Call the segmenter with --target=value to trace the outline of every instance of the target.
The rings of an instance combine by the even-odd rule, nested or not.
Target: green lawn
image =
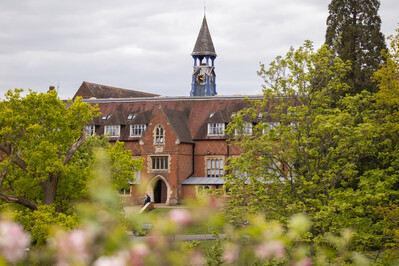
[[[196,224],[185,230],[184,230],[183,234],[212,234],[213,232],[222,233],[222,228],[213,226],[207,223],[203,223],[201,224]],[[169,208],[158,208],[151,211],[151,214],[154,214],[162,216],[166,215],[167,213],[176,208],[171,207]]]

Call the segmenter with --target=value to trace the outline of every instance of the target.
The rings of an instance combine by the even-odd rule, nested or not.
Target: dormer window
[[[156,128],[155,133],[155,144],[164,144],[164,128],[160,125],[159,124]]]
[[[146,124],[132,124],[134,125],[130,125],[130,137],[141,137],[144,132],[146,129]]]
[[[224,123],[208,123],[208,136],[222,136],[224,135],[225,125]]]
[[[84,128],[85,132],[86,130],[87,135],[91,136],[95,134],[95,125],[86,125]]]
[[[109,135],[109,137],[119,137],[120,135],[120,125],[105,125],[104,129],[104,133],[105,135]]]
[[[238,129],[235,130],[235,135],[241,135],[239,134],[248,135],[252,135],[252,124],[247,122],[248,123],[244,123],[242,128]]]

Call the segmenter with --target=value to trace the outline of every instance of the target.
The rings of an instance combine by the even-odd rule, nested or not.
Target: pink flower
[[[225,250],[223,254],[223,258],[226,263],[231,263],[235,262],[238,258],[238,255],[236,251],[231,249],[226,249],[228,250]]]
[[[192,222],[192,217],[190,213],[190,212],[184,209],[172,209],[168,214],[169,219],[173,222],[181,226],[189,226]]]
[[[271,241],[269,242],[263,243],[256,246],[255,247],[255,253],[258,258],[263,259],[269,258],[273,257],[281,259],[285,256],[285,250],[284,245],[282,242],[278,241]]]
[[[311,266],[313,263],[311,259],[306,257],[307,258],[304,258],[300,261],[295,264],[295,266]]]
[[[25,258],[26,254],[26,250],[30,244],[30,236],[24,232],[23,227],[19,224],[13,222],[7,221],[0,221],[0,255],[4,257],[8,261],[12,263],[16,262]]]
[[[190,256],[189,258],[190,260],[189,264],[197,266],[206,265],[206,261],[207,262],[202,253],[200,250],[195,250]]]
[[[140,266],[145,265],[144,260],[146,256],[150,253],[148,246],[142,243],[133,246],[130,251],[130,265],[136,266]]]
[[[54,240],[58,265],[81,264],[85,264],[89,262],[90,258],[88,243],[88,233],[81,229],[77,229],[61,235],[58,235]]]

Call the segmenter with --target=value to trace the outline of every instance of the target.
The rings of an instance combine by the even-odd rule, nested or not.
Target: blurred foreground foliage
[[[276,221],[267,221],[260,215],[248,215],[245,226],[234,226],[228,223],[225,215],[220,215],[224,206],[218,197],[205,197],[188,208],[176,208],[163,215],[139,214],[138,210],[127,215],[123,211],[120,198],[111,186],[110,169],[107,165],[108,158],[103,150],[97,153],[93,168],[95,172],[88,189],[89,195],[88,201],[77,205],[79,228],[66,230],[59,226],[52,226],[49,239],[43,246],[31,247],[29,251],[24,250],[29,246],[29,236],[18,224],[9,222],[7,217],[1,217],[0,222],[0,266],[15,263],[34,265],[332,265],[368,265],[372,263],[371,259],[351,249],[351,243],[354,233],[349,229],[341,230],[339,234],[325,234],[325,245],[310,246],[309,235],[312,224],[307,215],[297,214],[288,219],[287,227]],[[223,228],[225,235],[206,248],[201,248],[199,241],[187,242],[178,242],[173,239],[188,228],[206,222]],[[155,226],[144,239],[130,235],[132,227],[139,228],[149,220]],[[8,250],[15,250],[12,254]]]

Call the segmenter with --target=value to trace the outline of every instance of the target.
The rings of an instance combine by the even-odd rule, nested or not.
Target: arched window
[[[164,136],[164,130],[162,126],[160,125],[159,124],[156,128],[155,135],[155,144],[164,144],[165,139]]]

